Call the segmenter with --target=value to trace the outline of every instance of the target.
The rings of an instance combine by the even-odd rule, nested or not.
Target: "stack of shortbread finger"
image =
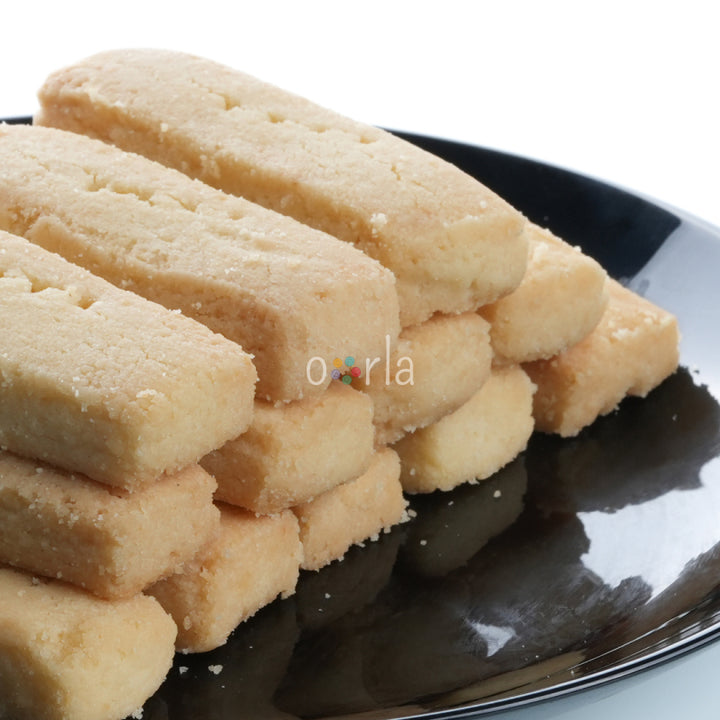
[[[402,492],[430,492],[487,477],[522,452],[534,427],[569,435],[611,408],[627,393],[645,394],[677,365],[677,329],[673,318],[635,296],[622,300],[598,264],[532,223],[483,186],[446,163],[382,131],[352,121],[209,61],[161,51],[106,52],[52,76],[41,91],[40,127],[0,129],[0,226],[125,288],[196,319],[252,353],[259,377],[250,426],[211,448],[199,463],[217,482],[218,529],[197,555],[147,589],[176,620],[180,650],[202,652],[224,642],[233,626],[280,593],[292,592],[298,567],[314,570],[343,555],[349,546],[392,526],[405,516]],[[582,344],[603,347],[603,361],[625,369],[613,387],[599,371],[590,368]],[[649,371],[642,363],[645,355],[660,358]]]
[[[2,715],[93,718],[122,717],[140,706],[164,679],[172,659],[177,628],[156,601],[140,592],[160,579],[181,570],[218,533],[219,513],[213,503],[215,480],[196,463],[207,453],[243,431],[251,420],[256,373],[250,358],[240,347],[189,319],[113,286],[22,238],[0,231],[0,323],[4,331],[0,359],[0,563],[17,569],[0,569],[0,682]]]

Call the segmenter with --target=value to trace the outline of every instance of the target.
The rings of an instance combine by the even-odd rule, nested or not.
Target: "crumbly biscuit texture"
[[[0,323],[4,339],[0,362],[0,446],[21,455],[32,457],[111,485],[132,488],[184,467],[245,430],[251,420],[256,374],[250,357],[237,345],[192,320],[116,287],[26,240],[0,231]]]
[[[245,433],[204,457],[200,464],[219,482],[216,496],[219,500],[264,514],[271,514],[305,502],[342,483],[356,478],[368,469],[374,449],[373,403],[370,397],[335,380],[322,396],[305,399],[282,405],[275,405],[260,401],[256,402],[253,421]]]
[[[532,399],[535,387],[523,370],[517,366],[495,367],[490,377],[478,392],[459,409],[436,423],[403,438],[394,447],[400,457],[402,468],[401,479],[404,490],[410,493],[423,493],[438,490],[449,490],[463,483],[486,479],[510,462],[525,448],[533,430]]]
[[[159,579],[182,569],[218,531],[219,513],[212,500],[216,482],[196,464],[130,493],[113,489],[81,476],[77,476],[0,450],[0,562],[45,576],[65,580],[105,598],[131,597]]]
[[[430,424],[459,408],[478,390],[489,376],[493,355],[487,322],[474,312],[455,315],[437,315],[421,324],[402,330],[395,353],[389,352],[374,365],[367,363],[365,367],[360,367],[361,376],[352,384],[373,398],[375,420],[377,445],[393,444],[407,433]]]
[[[514,292],[490,305],[481,308],[479,312],[491,325],[490,332],[496,363],[515,364],[550,358],[580,341],[598,324],[607,303],[607,293],[605,289],[606,272],[597,262],[546,230],[529,222],[525,227],[529,242],[528,267],[522,282]]]
[[[399,331],[398,304],[394,276],[380,264],[345,243],[250,202],[226,194],[157,163],[81,135],[43,127],[5,126],[0,127],[0,226],[57,253],[118,285],[187,315],[236,342],[252,355],[259,374],[258,397],[275,401],[287,401],[322,392],[331,379],[316,385],[308,379],[307,362],[316,355],[330,362],[339,351],[361,357],[380,353],[388,335],[394,345]]]
[[[106,601],[58,581],[41,580],[14,570],[0,568],[0,717],[16,720],[121,720],[140,708],[162,683],[172,664],[176,631],[173,621],[153,598],[139,595],[127,600]]]
[[[41,108],[35,122],[91,135],[157,160],[230,193],[240,195],[346,240],[378,260],[397,275],[403,327],[416,324],[438,311],[452,313],[473,309],[511,291],[521,280],[526,260],[525,240],[521,233],[525,218],[491,191],[452,165],[387,132],[354,121],[235,70],[186,54],[155,50],[121,50],[102,53],[49,76],[39,93]]]
[[[279,596],[286,597],[294,593],[299,573],[302,551],[296,518],[290,510],[270,516],[259,515],[221,503],[221,532],[198,555],[184,572],[170,577],[150,587],[147,592],[155,597],[173,618],[178,628],[177,649],[182,652],[205,652],[223,645],[234,628]]]
[[[382,532],[387,532],[395,525],[407,519],[406,511],[407,503],[403,496],[399,478],[400,468],[397,454],[389,448],[378,449],[368,471],[358,478],[326,492],[313,500],[293,509],[300,522],[300,534],[304,556],[302,568],[308,570],[318,570],[331,562],[342,558],[351,546],[375,538]]]
[[[672,315],[613,280],[608,280],[609,303],[600,323],[584,340],[554,358],[525,365],[525,369],[538,387],[534,402],[534,415],[538,430],[567,437],[576,435],[599,416],[612,412],[627,395],[643,397],[677,369],[679,358],[679,332],[676,318]]]

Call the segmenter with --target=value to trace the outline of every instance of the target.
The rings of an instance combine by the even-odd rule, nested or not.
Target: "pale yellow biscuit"
[[[335,560],[341,559],[351,546],[372,538],[406,519],[406,503],[399,481],[400,468],[397,456],[391,449],[383,448],[377,451],[370,467],[362,476],[326,492],[310,502],[294,508],[300,524],[300,534],[304,556],[302,568],[308,570],[317,570]]]
[[[253,421],[247,431],[201,460],[201,465],[217,479],[218,487],[216,498],[264,514],[270,514],[307,501],[339,484],[357,477],[367,470],[373,454],[374,436],[372,400],[365,395],[334,380],[328,390],[319,397],[309,398],[278,406],[258,401],[255,406]]]
[[[138,593],[150,584],[181,569],[210,539],[219,528],[219,513],[213,503],[214,479],[195,464],[129,494],[81,477],[0,451],[0,562],[46,576],[65,580],[106,598],[128,597]]]
[[[474,312],[455,315],[437,315],[425,322],[402,330],[395,353],[389,352],[375,364],[367,362],[365,367],[359,366],[361,373],[352,385],[366,393],[373,399],[377,441],[379,445],[394,443],[408,432],[430,424],[457,409],[477,391],[489,376],[493,354],[491,348],[488,323]]]
[[[494,367],[490,377],[478,392],[459,409],[436,423],[403,438],[394,447],[400,457],[402,469],[401,480],[404,490],[411,493],[420,493],[451,489],[463,483],[486,479],[512,460],[525,448],[533,429],[532,402],[534,387],[526,374],[518,366]]]
[[[522,282],[515,292],[478,311],[491,325],[490,335],[497,362],[515,364],[552,357],[578,342],[598,324],[607,302],[605,287],[606,272],[597,262],[542,228],[529,222],[525,227],[529,242],[528,267]]]
[[[609,303],[599,325],[581,342],[554,358],[525,365],[525,369],[538,387],[534,402],[534,416],[538,430],[563,436],[574,436],[598,417],[614,410],[625,396],[632,395],[643,397],[677,369],[679,358],[679,332],[676,318],[613,280],[608,280]]]
[[[239,198],[232,197],[149,160],[80,135],[40,127],[0,126],[0,227],[20,235],[125,288],[199,320],[252,353],[259,374],[258,397],[286,401],[321,392],[330,380],[317,384],[308,379],[307,364],[316,355],[329,362],[338,352],[360,356],[380,354],[389,335],[394,345],[399,329],[397,297],[393,275],[361,252],[329,236]]]
[[[51,75],[40,91],[41,110],[35,122],[88,134],[157,160],[230,193],[240,195],[346,240],[379,260],[398,277],[402,326],[417,324],[437,311],[452,313],[473,309],[511,291],[521,280],[527,257],[521,215],[480,183],[448,163],[385,131],[354,121],[232,69],[190,55],[156,50],[107,51]]]
[[[0,717],[15,720],[121,720],[140,708],[162,683],[172,665],[176,632],[175,624],[154,599],[141,595],[129,599],[112,601],[102,600],[79,589],[57,581],[41,580],[15,570],[0,569]]]
[[[259,516],[239,508],[221,504],[221,531],[212,542],[201,551],[183,573],[174,575],[148,588],[147,592],[155,597],[176,622],[178,628],[177,649],[183,652],[205,652],[223,645],[236,626],[279,596],[285,597],[294,593],[298,577],[302,553],[296,516],[289,510],[270,516]]]
[[[0,447],[25,456],[30,456],[111,485],[132,488],[201,459],[203,455],[244,431],[251,419],[256,374],[250,358],[240,347],[198,323],[114,286],[21,238],[0,231],[0,323],[4,343],[0,358]]]

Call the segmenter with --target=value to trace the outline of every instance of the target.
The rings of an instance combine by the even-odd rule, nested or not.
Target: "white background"
[[[714,2],[589,2],[496,0],[489,2],[297,1],[219,2],[204,0],[187,5],[131,0],[122,3],[76,2],[33,3],[12,1],[3,7],[0,53],[0,117],[32,114],[36,107],[35,92],[49,71],[98,51],[114,47],[161,47],[189,51],[230,64],[365,122],[475,143],[550,162],[625,186],[682,208],[720,226],[718,167],[720,163],[718,90],[720,43]],[[570,701],[500,716],[510,718],[691,717],[701,719],[720,716],[712,678],[720,662],[720,646],[714,647],[626,683]]]

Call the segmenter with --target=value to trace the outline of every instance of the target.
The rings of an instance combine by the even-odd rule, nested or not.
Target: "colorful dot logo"
[[[339,358],[335,358],[333,361],[334,368],[331,373],[331,377],[335,380],[339,380],[345,384],[350,384],[353,380],[353,379],[361,377],[362,373],[361,368],[355,365],[355,358],[351,356],[347,356],[343,360]]]

